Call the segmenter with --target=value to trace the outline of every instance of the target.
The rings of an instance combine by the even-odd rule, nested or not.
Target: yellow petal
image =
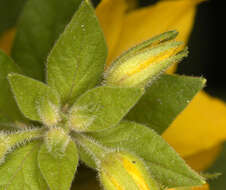
[[[129,48],[141,42],[150,38],[155,35],[165,32],[169,30],[178,30],[179,32],[178,40],[180,41],[187,42],[190,33],[192,28],[195,14],[196,6],[199,1],[197,0],[178,0],[176,1],[162,1],[152,6],[144,8],[129,12],[126,17],[124,21],[123,26],[118,43],[114,51],[110,56],[109,61],[111,61],[123,52]]]
[[[11,46],[13,40],[16,32],[16,31],[15,28],[11,29],[7,31],[1,36],[0,41],[0,49],[1,49],[6,53],[9,55],[10,54]]]
[[[209,149],[223,142],[226,138],[226,104],[219,100],[210,96],[203,92],[199,92],[184,111],[180,114],[166,131],[163,136],[168,143],[172,145],[181,156],[186,157]]]
[[[115,47],[118,41],[122,26],[126,10],[127,10],[128,6],[126,2],[126,0],[102,0],[100,4],[97,6],[96,10],[96,14],[100,23],[102,29],[104,33],[108,47],[108,54],[112,54],[112,50],[116,48]]]
[[[208,184],[204,184],[203,186],[199,187],[193,187],[192,190],[209,190],[210,189]]]
[[[128,5],[128,9],[126,10],[130,11],[136,8],[137,8],[138,5],[138,1],[136,0],[126,0],[126,1]]]
[[[167,190],[209,190],[209,185],[207,184],[202,185],[204,186],[194,187],[189,187],[185,188],[187,187],[181,188],[171,188]]]
[[[189,156],[184,158],[188,165],[189,165],[195,170],[201,172],[199,171],[203,171],[213,164],[217,157],[220,153],[222,149],[222,147],[221,145],[217,145],[217,146],[212,148],[205,151],[200,152],[194,155]]]

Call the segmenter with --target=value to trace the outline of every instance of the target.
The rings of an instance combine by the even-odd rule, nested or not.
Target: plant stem
[[[36,139],[42,137],[44,133],[47,130],[45,129],[28,129],[30,130],[19,131],[15,133],[10,133],[12,134],[7,135],[9,139],[10,147],[13,147],[19,144],[28,142],[34,139]]]

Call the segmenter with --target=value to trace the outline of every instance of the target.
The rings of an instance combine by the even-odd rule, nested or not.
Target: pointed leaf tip
[[[46,110],[39,109],[41,108],[45,108],[44,106],[40,107],[40,105],[43,99],[45,99],[45,102],[50,102],[57,107],[61,104],[60,103],[59,95],[47,85],[41,82],[31,78],[19,74],[13,73],[8,74],[8,78],[11,88],[16,100],[18,106],[23,114],[29,119],[43,122],[40,112],[44,114],[46,114]]]
[[[39,152],[38,157],[39,168],[40,168],[42,174],[50,189],[51,190],[69,190],[77,168],[78,162],[78,155],[76,146],[74,142],[70,140],[63,156],[61,157],[55,157],[51,154],[49,152],[45,144],[42,145]]]
[[[47,62],[47,80],[48,84],[60,94],[63,104],[73,104],[77,97],[89,89],[97,85],[101,78],[101,76],[104,70],[104,67],[107,54],[107,49],[105,41],[104,36],[100,27],[93,8],[91,4],[87,1],[83,1],[75,14],[69,23],[51,51],[48,57]]]

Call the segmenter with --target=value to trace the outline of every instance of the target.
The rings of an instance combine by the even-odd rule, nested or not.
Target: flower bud
[[[47,133],[46,134],[45,139],[45,143],[47,148],[50,153],[53,153],[54,156],[62,156],[64,153],[66,149],[69,142],[70,142],[70,138],[68,134],[64,131],[64,129],[57,127],[49,129]]]
[[[130,50],[117,59],[107,71],[105,76],[106,84],[109,85],[124,87],[144,87],[148,83],[152,81],[170,66],[174,63],[177,62],[187,55],[187,50],[180,51],[182,43],[173,41],[171,40],[176,37],[176,32],[169,32],[161,35],[157,36],[150,40],[145,42]]]
[[[108,153],[101,162],[100,167],[100,180],[106,190],[158,190],[160,189],[157,183],[151,176],[144,163],[141,159],[136,156],[123,152],[111,152],[113,153]]]
[[[73,107],[69,115],[69,126],[72,130],[80,132],[81,131],[86,131],[86,130],[92,123],[95,119],[95,116],[92,116],[89,112],[88,108],[84,107]]]
[[[0,165],[4,162],[5,158],[5,156],[9,150],[10,148],[10,146],[8,141],[9,141],[5,134],[1,134],[0,132]]]
[[[54,126],[59,122],[57,121],[61,121],[60,120],[59,108],[51,102],[46,100],[47,99],[42,99],[38,104],[37,106],[38,112],[42,121],[45,125],[49,127]]]

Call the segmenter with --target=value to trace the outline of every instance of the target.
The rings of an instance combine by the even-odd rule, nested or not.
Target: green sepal
[[[144,91],[143,89],[133,88],[119,88],[115,87],[101,86],[103,87],[98,87],[88,91],[80,97],[72,107],[70,111],[69,120],[69,124],[71,129],[75,131],[92,131],[103,130],[103,129],[115,126],[128,112],[137,102],[142,95],[143,95]]]
[[[8,74],[12,72],[18,73],[22,73],[21,72],[19,68],[13,61],[13,60],[0,50],[0,90],[1,88],[0,97],[0,117],[3,118],[7,117],[7,119],[13,123],[13,122],[17,121],[21,121],[25,120],[17,106],[12,93],[10,89],[10,86],[7,79]]]
[[[204,179],[191,169],[177,153],[155,132],[151,129],[146,127],[143,125],[132,122],[127,121],[123,121],[116,127],[98,132],[88,134],[94,139],[94,140],[109,148],[121,149],[133,153],[138,156],[144,160],[152,175],[159,184],[166,187],[170,188],[174,187],[191,186],[197,186],[201,185],[205,183]],[[94,161],[80,146],[80,159],[90,166],[95,168],[96,166]]]
[[[18,105],[22,113],[28,118],[32,120],[40,121],[44,121],[42,119],[43,111],[45,114],[45,110],[42,110],[43,107],[41,106],[40,105],[43,100],[44,99],[57,107],[61,106],[60,105],[60,102],[59,95],[47,85],[41,82],[25,76],[18,74],[12,73],[8,75],[8,77],[10,84],[12,90]]]
[[[75,14],[63,33],[58,40],[49,55],[47,62],[47,81],[50,86],[58,91],[64,104],[72,104],[77,97],[89,89],[95,86],[100,79],[102,74],[104,70],[105,61],[107,54],[107,50],[103,34],[98,23],[95,13],[91,4],[87,0],[83,2],[78,10]]]
[[[12,57],[25,73],[27,75],[36,79],[44,81],[45,75],[45,64],[47,56],[49,53],[55,42],[63,31],[65,27],[69,22],[72,16],[77,9],[81,2],[81,0],[68,0],[64,1],[60,0],[29,0],[25,5],[22,13],[20,16],[17,27],[17,31],[16,35],[12,49]]]
[[[116,151],[105,155],[105,156],[101,162],[99,170],[99,174],[100,180],[105,190],[117,190],[121,189],[138,190],[144,189],[149,190],[160,190],[159,184],[154,180],[147,168],[144,161],[135,155],[132,154],[124,151]]]
[[[131,50],[130,50],[110,67],[109,67],[105,73],[105,83],[108,85],[124,87],[145,87],[149,84],[156,80],[168,67],[177,62],[178,62],[188,55],[188,51],[186,47],[182,52],[180,47],[183,43],[170,40],[168,39],[175,38],[177,32],[167,32],[153,38],[154,40],[151,39],[148,41],[143,42]],[[152,41],[157,41],[154,43],[149,43]]]
[[[19,148],[13,152],[9,154],[6,158],[6,162],[2,165],[0,167],[0,190],[18,190],[27,189],[38,190],[42,189],[43,190],[47,190],[48,188],[39,170],[37,162],[37,155],[41,144],[38,140],[37,142],[33,142],[25,146]]]
[[[73,141],[70,141],[67,147],[63,156],[61,157],[56,157],[49,153],[49,152],[45,144],[42,145],[39,152],[38,157],[38,161],[40,170],[50,189],[51,190],[69,190],[77,168],[78,162],[78,155],[76,146]]]
[[[122,54],[115,60],[113,61],[112,66],[115,64],[120,63],[124,61],[135,54],[136,54],[141,51],[147,48],[149,48],[164,42],[166,41],[175,39],[178,34],[178,32],[174,30],[175,31],[171,31],[165,32],[159,35],[155,36],[154,37],[139,44],[129,49]]]
[[[171,123],[182,110],[189,104],[192,99],[204,86],[206,81],[204,78],[183,76],[177,75],[170,75],[164,74],[150,86],[146,90],[144,95],[128,114],[126,117],[126,119],[140,123],[144,124],[158,132],[160,134],[164,132],[168,128]]]

